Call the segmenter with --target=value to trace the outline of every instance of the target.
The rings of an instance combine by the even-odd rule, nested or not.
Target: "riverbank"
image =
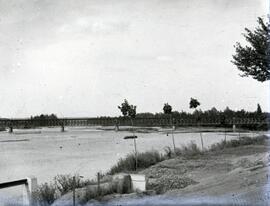
[[[176,157],[165,160],[150,167],[138,172],[147,176],[147,189],[157,194],[153,196],[148,193],[137,193],[121,195],[108,195],[102,198],[100,202],[94,201],[89,201],[87,205],[156,205],[181,205],[184,201],[186,206],[188,204],[197,205],[193,202],[197,200],[198,205],[211,203],[215,205],[218,201],[222,205],[235,204],[254,205],[255,203],[261,205],[267,205],[270,191],[267,186],[268,180],[269,156],[269,138],[263,144],[241,145],[234,147],[230,147],[217,150],[220,145],[206,152],[200,153],[195,153],[192,155],[180,155]],[[69,199],[65,196],[68,205]],[[58,200],[54,205],[57,205]]]

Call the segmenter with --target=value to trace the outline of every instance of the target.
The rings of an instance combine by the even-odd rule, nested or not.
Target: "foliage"
[[[258,115],[261,115],[262,114],[262,110],[260,104],[257,104],[257,111],[256,111]]]
[[[200,104],[200,103],[197,99],[193,98],[191,98],[190,101],[189,105],[190,109],[194,108],[195,110]]]
[[[138,163],[137,164],[137,169],[141,169],[146,168],[159,162],[163,161],[164,159],[163,155],[156,151],[147,151],[149,152],[138,153],[137,156]],[[117,163],[117,164],[112,167],[111,168],[108,173],[112,175],[117,173],[122,172],[135,171],[135,154],[129,154],[124,158],[120,158]]]
[[[59,194],[63,195],[72,190],[75,185],[75,188],[79,188],[84,186],[88,183],[87,182],[83,182],[79,175],[75,175],[75,183],[72,175],[56,175],[58,176],[54,177],[54,182],[56,189],[61,193]]]
[[[219,126],[226,127],[232,127],[232,125],[230,124],[226,124],[227,120],[232,120],[233,118],[246,119],[256,119],[262,121],[266,120],[270,118],[270,114],[268,113],[263,112],[261,113],[257,113],[257,110],[251,111],[247,111],[243,109],[239,110],[233,110],[228,107],[227,107],[222,111],[223,110],[218,110],[214,107],[209,110],[201,111],[203,110],[196,110],[192,113],[188,113],[184,111],[173,111],[172,114],[175,120],[182,121],[182,120],[188,122],[188,121],[192,122],[200,120],[200,121],[205,122],[220,122]],[[161,113],[162,112],[158,113],[143,113],[142,116],[139,112],[136,117],[151,118],[168,118],[167,114]],[[260,129],[264,129],[264,130],[268,128],[268,124],[263,124],[259,125],[253,124],[255,125],[239,125],[240,128],[243,128],[255,130]]]
[[[123,116],[127,116],[131,118],[135,118],[136,114],[136,106],[129,104],[127,100],[125,99],[123,103],[122,102],[121,106],[118,106],[118,107],[123,115]]]
[[[55,185],[46,183],[39,185],[37,192],[37,197],[39,202],[41,206],[48,206],[52,204],[57,198],[56,192],[56,188]]]
[[[164,114],[171,114],[172,112],[172,106],[167,103],[165,103],[163,109]]]
[[[76,188],[81,188],[85,186],[90,185],[94,183],[94,180],[87,180],[83,181],[80,177],[79,175],[75,175],[75,183],[74,185],[73,176],[71,175],[58,175],[54,177],[54,181],[51,183],[46,183],[42,184],[38,187],[37,194],[37,198],[39,202],[39,205],[44,206],[48,206],[52,204],[56,199],[69,192],[75,187]]]
[[[190,142],[190,143],[186,145],[182,145],[180,148],[176,148],[175,151],[175,155],[178,156],[183,156],[189,158],[191,158],[195,156],[203,154],[203,152],[198,148],[197,144],[193,141]],[[165,151],[165,155],[168,159],[169,158],[173,157],[171,148],[167,146],[164,150]]]
[[[40,114],[42,115],[32,116],[30,117],[31,119],[40,120],[54,119],[58,119],[58,117],[54,114],[49,114],[51,115],[45,114]]]
[[[252,78],[262,82],[266,81],[270,79],[270,63],[269,65],[270,57],[270,51],[269,44],[270,46],[269,29],[268,24],[264,23],[263,19],[259,17],[257,21],[259,25],[252,32],[249,28],[245,28],[245,34],[243,34],[246,40],[250,44],[247,46],[242,46],[238,41],[235,46],[234,45],[236,54],[233,55],[233,59],[232,63],[237,66],[238,69],[244,73],[240,76],[251,76]]]

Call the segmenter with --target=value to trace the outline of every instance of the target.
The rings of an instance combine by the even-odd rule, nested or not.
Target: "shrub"
[[[54,184],[56,188],[60,193],[62,195],[63,195],[72,190],[75,185],[75,189],[76,188],[81,188],[87,185],[92,183],[93,181],[94,180],[89,180],[83,181],[78,174],[76,176],[75,174],[75,184],[73,178],[74,176],[70,175],[58,175],[54,177]]]
[[[176,153],[178,155],[188,156],[192,157],[197,155],[201,155],[202,153],[202,152],[198,147],[196,143],[193,142],[195,141],[191,141],[188,145],[184,146],[182,146],[180,150],[179,148]]]
[[[157,163],[162,161],[165,159],[163,155],[156,151],[147,151],[149,152],[138,153],[137,156],[137,169],[141,169],[146,168]],[[108,174],[110,174],[112,175],[120,172],[135,171],[135,162],[136,164],[135,154],[129,154],[124,158],[120,158],[116,165],[115,165],[109,170]]]
[[[48,206],[52,204],[56,199],[56,190],[55,185],[46,183],[39,185],[37,192],[37,198],[41,206]]]

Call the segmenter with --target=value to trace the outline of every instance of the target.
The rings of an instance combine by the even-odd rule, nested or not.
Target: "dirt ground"
[[[220,197],[229,200],[236,205],[270,205],[270,188],[267,184],[270,180],[268,180],[270,155],[269,147],[265,145],[250,145],[227,149],[217,152],[210,152],[204,155],[191,158],[177,158],[165,161],[164,161],[141,172],[149,178],[148,183],[150,188],[153,188],[162,193],[165,192],[165,196],[170,196],[174,198],[182,198],[186,199],[196,197],[207,198],[215,198]]]

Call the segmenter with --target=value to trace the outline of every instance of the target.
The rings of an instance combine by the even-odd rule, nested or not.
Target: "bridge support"
[[[9,133],[13,133],[13,126],[10,126],[9,129]]]
[[[234,133],[235,131],[236,133],[236,126],[237,125],[233,124],[233,129],[232,127]]]

